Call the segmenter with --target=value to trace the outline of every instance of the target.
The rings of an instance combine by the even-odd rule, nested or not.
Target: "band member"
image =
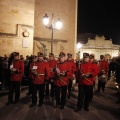
[[[55,68],[57,64],[57,62],[54,57],[54,54],[53,53],[49,53],[49,60],[48,61],[50,69],[50,78],[46,85],[46,95],[49,95],[49,84],[51,84],[51,93],[50,94],[53,100],[55,90],[54,81],[54,76]]]
[[[34,76],[34,71],[33,66],[37,66],[37,56],[33,55],[31,58],[29,68],[29,73],[28,77],[29,81],[29,89],[27,95],[31,95],[32,93],[33,82]]]
[[[80,71],[78,84],[80,85],[78,85],[79,91],[78,96],[77,109],[75,109],[75,112],[77,112],[81,110],[83,107],[85,111],[89,111],[89,107],[90,93],[92,86],[94,82],[94,79],[93,78],[98,74],[99,70],[100,69],[95,68],[94,65],[89,62],[89,54],[87,53],[83,53],[83,64],[82,62],[79,66],[79,71]]]
[[[19,60],[19,53],[18,52],[14,52],[13,55],[14,55],[14,59],[11,63],[10,68],[11,73],[10,76],[10,83],[8,97],[8,102],[5,104],[8,105],[14,103],[15,104],[19,102],[20,94],[20,82],[22,79],[22,78],[24,71],[24,62]],[[15,90],[15,100],[13,103],[13,96]]]
[[[71,73],[70,71],[71,71],[70,65],[68,65],[68,64],[65,60],[65,54],[64,52],[60,52],[59,57],[59,62],[57,63],[55,75],[56,80],[55,81],[55,90],[56,104],[54,107],[55,108],[59,107],[60,104],[60,109],[64,109],[65,104],[66,100],[66,98],[67,86],[69,82],[68,77]]]
[[[73,59],[72,58],[72,54],[68,53],[67,56],[68,56],[67,61],[70,65],[71,67],[71,75],[73,76],[69,76],[69,80],[68,89],[68,93],[67,98],[70,99],[71,93],[72,85],[74,78],[76,70],[76,65]]]
[[[37,103],[37,92],[39,89],[39,102],[38,107],[41,107],[43,104],[44,97],[45,83],[45,79],[48,80],[49,80],[50,75],[50,71],[48,62],[45,62],[44,59],[43,53],[39,52],[38,53],[38,60],[36,66],[33,66],[32,71],[34,72],[32,72],[34,76],[33,82],[33,86],[32,99],[32,104],[29,106],[31,107],[35,106]]]
[[[95,69],[99,69],[97,62],[96,63],[94,54],[90,54],[89,59],[90,57],[90,61],[94,66],[95,67],[97,68]],[[95,85],[96,77],[92,78],[94,79],[94,82],[92,86],[91,91],[90,101],[92,101],[93,95],[94,90],[95,92]]]
[[[98,91],[99,93],[101,88],[102,88],[102,92],[106,91],[105,90],[105,87],[106,81],[103,82],[100,78],[99,80],[99,77],[102,77],[103,74],[106,74],[106,77],[108,75],[109,67],[108,63],[105,59],[104,55],[100,55],[100,59],[101,59],[99,62],[99,66],[100,72],[98,76]]]

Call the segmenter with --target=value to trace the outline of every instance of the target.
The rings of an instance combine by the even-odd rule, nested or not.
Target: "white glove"
[[[11,71],[14,72],[17,70],[14,68],[12,68]]]
[[[60,74],[60,72],[59,68],[56,68],[57,75],[58,74]]]

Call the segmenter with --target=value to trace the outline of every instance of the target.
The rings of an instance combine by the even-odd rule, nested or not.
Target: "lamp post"
[[[62,24],[60,20],[60,19],[59,17],[56,23],[54,23],[54,15],[52,12],[52,20],[50,25],[48,25],[49,23],[49,18],[46,13],[44,17],[43,15],[43,22],[47,29],[48,28],[50,31],[51,29],[51,53],[53,53],[53,42],[54,44],[53,38],[54,30],[60,30],[62,26]]]
[[[80,48],[82,47],[81,43],[77,43],[77,46],[79,58],[80,61]]]

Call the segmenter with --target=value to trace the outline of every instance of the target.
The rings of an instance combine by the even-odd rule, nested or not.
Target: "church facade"
[[[119,50],[120,46],[118,45],[116,45],[112,43],[112,39],[108,40],[106,40],[104,36],[98,36],[96,35],[95,39],[91,39],[89,38],[87,43],[86,44],[82,44],[82,47],[80,49],[76,49],[77,52],[80,52],[80,58],[84,57],[83,56],[83,53],[86,52],[90,54],[94,54],[96,59],[98,60],[100,59],[100,55],[104,55],[106,59],[110,59],[114,57],[117,57],[119,54]],[[77,56],[79,55],[78,53]]]
[[[50,23],[51,21],[52,12],[54,15],[54,21],[56,22],[58,18],[60,18],[63,26],[60,31],[54,31],[53,36],[53,51],[56,56],[58,55],[60,51],[62,51],[66,53],[71,52],[74,56],[76,52],[77,30],[77,6],[78,0],[11,0],[0,0],[0,12],[1,10],[0,18],[1,22],[0,27],[0,56],[2,56],[5,54],[9,55],[12,52],[16,51],[25,56],[27,55],[31,55],[32,54],[37,55],[37,52],[45,52],[46,56],[47,55],[51,52],[51,30],[47,29],[43,23],[43,17],[46,13],[50,18]]]

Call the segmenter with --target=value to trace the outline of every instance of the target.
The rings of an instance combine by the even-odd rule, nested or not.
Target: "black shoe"
[[[84,108],[84,110],[88,112],[90,110],[88,108]]]
[[[58,108],[62,109],[60,110],[64,109],[64,106],[62,106]]]
[[[89,102],[92,102],[92,99],[90,99]]]
[[[13,102],[7,102],[6,105],[14,104],[13,103]]]
[[[97,90],[94,92],[99,93],[100,93],[100,90]]]
[[[70,95],[67,95],[67,98],[70,99]]]
[[[119,95],[119,92],[116,92],[115,95]]]
[[[3,86],[1,90],[4,91],[7,89],[4,87]]]
[[[57,104],[52,107],[57,108],[60,106]]]
[[[43,104],[44,103],[40,103],[39,102],[38,107],[41,107]]]
[[[14,101],[13,104],[16,104],[20,101]]]
[[[32,93],[29,92],[25,94],[28,96],[32,94]]]
[[[76,112],[81,111],[82,108],[78,108],[74,110]]]
[[[29,107],[33,107],[37,105],[32,103]]]
[[[120,100],[118,100],[114,103],[120,104]]]
[[[49,96],[48,92],[46,95],[45,93],[45,97],[48,97]]]
[[[54,101],[54,97],[51,97],[52,103]]]

